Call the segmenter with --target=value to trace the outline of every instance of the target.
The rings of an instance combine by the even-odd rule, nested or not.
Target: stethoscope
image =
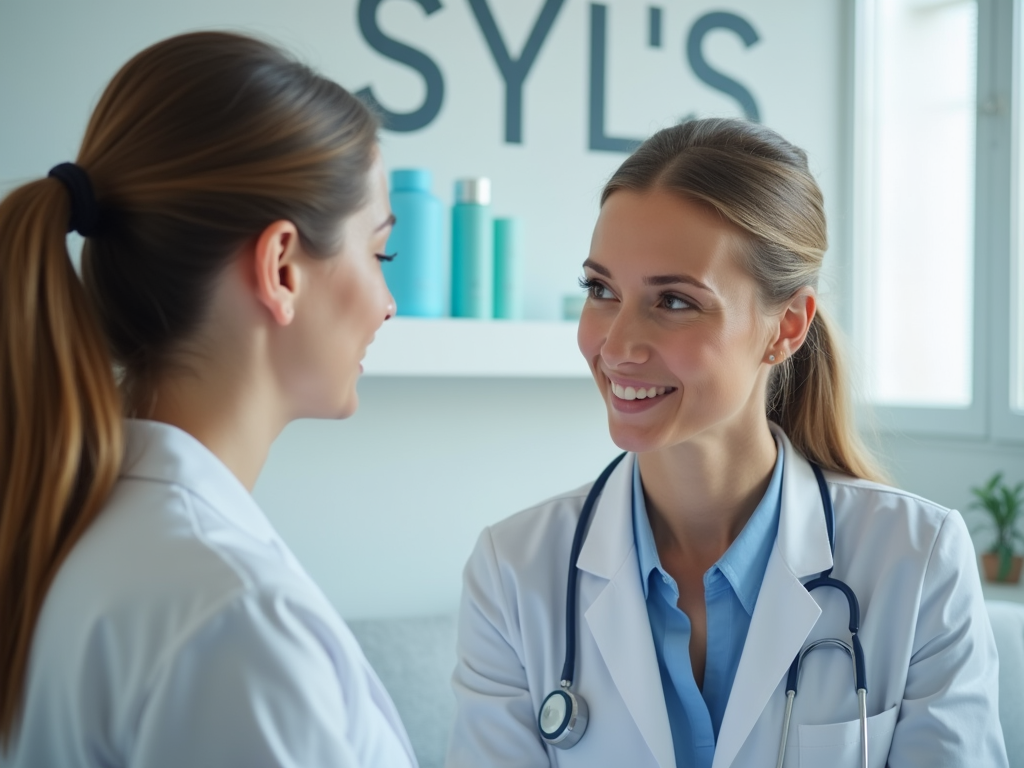
[[[557,748],[567,749],[578,743],[587,728],[589,711],[583,698],[571,690],[575,672],[578,560],[592,511],[610,475],[627,454],[623,453],[614,459],[599,476],[586,497],[573,537],[567,586],[566,652],[559,689],[552,692],[543,700],[538,716],[538,727],[545,742]],[[793,706],[797,691],[802,662],[809,653],[821,647],[838,647],[848,654],[853,663],[856,695],[858,699],[863,768],[868,767],[868,743],[866,697],[867,691],[864,653],[858,636],[860,616],[859,606],[855,593],[846,583],[831,577],[832,567],[804,585],[808,593],[820,587],[833,587],[846,595],[849,611],[850,644],[835,638],[818,639],[802,648],[790,666],[786,688],[786,705],[776,768],[782,768]],[[822,470],[811,462],[822,499],[830,547],[834,562],[835,544],[835,522],[832,501]]]

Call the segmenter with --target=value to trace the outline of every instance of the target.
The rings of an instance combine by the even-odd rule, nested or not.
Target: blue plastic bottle
[[[392,170],[390,203],[397,220],[386,246],[388,253],[398,253],[394,261],[381,264],[389,288],[396,301],[398,315],[424,317],[439,317],[445,315],[446,301],[446,268],[443,250],[443,205],[431,192],[431,172],[423,169]]]
[[[455,202],[452,211],[452,316],[457,317],[488,319],[493,317],[493,257],[494,237],[490,204],[490,181],[486,178],[473,178],[456,181]]]
[[[495,218],[494,223],[494,317],[500,319],[521,320],[523,311],[523,278],[521,221],[517,218]]]

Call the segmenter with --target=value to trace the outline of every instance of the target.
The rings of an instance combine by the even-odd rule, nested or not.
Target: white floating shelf
[[[414,377],[521,378],[590,378],[590,371],[576,345],[576,322],[548,322],[456,319],[420,319],[399,317],[385,323],[370,346],[363,363],[366,376]]]

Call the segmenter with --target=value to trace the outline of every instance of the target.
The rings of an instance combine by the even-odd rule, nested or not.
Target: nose
[[[612,319],[605,336],[600,352],[601,357],[606,366],[612,369],[631,364],[642,364],[649,360],[649,348],[647,343],[642,320],[636,313],[629,310],[626,306],[622,306]]]
[[[389,289],[386,289],[387,296],[386,311],[386,315],[384,319],[386,321],[395,316],[397,312],[397,303]]]

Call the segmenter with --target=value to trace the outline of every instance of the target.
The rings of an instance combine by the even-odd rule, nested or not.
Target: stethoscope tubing
[[[597,500],[611,474],[627,454],[623,452],[609,464],[594,483],[584,503],[575,531],[570,554],[570,566],[567,584],[566,611],[566,647],[565,659],[561,676],[561,686],[566,689],[573,683],[576,647],[576,621],[578,560],[586,533],[590,517]]]
[[[831,587],[843,593],[847,600],[849,611],[850,644],[834,638],[818,640],[801,649],[792,663],[787,677],[785,714],[776,767],[783,767],[792,711],[798,687],[801,662],[806,655],[817,648],[826,645],[839,646],[848,653],[853,663],[855,684],[858,702],[860,724],[862,767],[868,767],[867,692],[865,659],[859,636],[860,613],[859,604],[853,589],[840,580],[831,577],[832,566],[804,585],[808,592],[821,587]],[[577,523],[570,553],[566,600],[565,658],[560,681],[561,689],[575,706],[578,698],[580,708],[585,710],[585,702],[569,692],[575,675],[578,558],[580,554],[594,506],[610,476],[626,455],[622,453],[609,464],[594,483],[586,498]],[[829,543],[834,563],[835,547],[835,518],[831,496],[823,472],[817,464],[811,462],[823,504]],[[578,742],[586,727],[587,714],[583,716],[582,726],[575,734],[566,734],[572,727],[560,729],[558,736],[545,734],[542,724],[543,707],[537,723],[546,742],[553,746],[568,747]],[[556,694],[545,697],[545,703]]]

